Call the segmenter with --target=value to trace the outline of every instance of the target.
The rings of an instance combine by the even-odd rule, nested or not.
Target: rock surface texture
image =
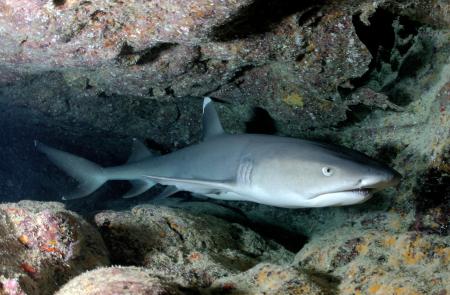
[[[284,263],[292,262],[293,254],[274,242],[268,242],[254,232],[237,224],[233,224],[208,215],[194,215],[187,213],[182,210],[149,205],[134,208],[130,211],[121,212],[107,211],[97,214],[95,220],[112,255],[112,262],[116,264],[143,266],[156,275],[165,277],[185,287],[208,287],[218,278],[244,271],[262,261]]]
[[[80,276],[59,291],[76,293],[77,287],[96,292],[91,279],[103,276],[106,291],[109,282],[153,294],[176,292],[250,294],[337,294],[450,294],[449,248],[450,198],[450,5],[448,0],[360,0],[356,1],[162,0],[156,1],[0,0],[0,200],[14,202],[25,195],[40,200],[55,200],[74,185],[32,147],[34,138],[108,166],[125,163],[134,136],[164,154],[200,140],[201,97],[208,95],[217,100],[217,108],[225,129],[231,133],[254,132],[322,140],[359,150],[395,168],[404,176],[399,186],[379,192],[367,203],[345,208],[289,210],[247,203],[198,200],[179,195],[154,205],[135,205],[148,202],[154,192],[126,201],[118,199],[129,187],[122,183],[105,186],[89,198],[68,202],[66,207],[92,217],[97,230],[58,203],[23,202],[0,205],[0,294],[50,294],[71,278],[88,269],[113,263],[130,267],[100,269]],[[149,277],[148,285],[140,280]]]
[[[10,203],[0,204],[0,294],[52,294],[63,283],[84,271],[109,264],[108,252],[101,237],[94,227],[88,223],[75,213],[65,210],[61,203],[47,203],[27,201],[16,203]]]
[[[72,280],[61,288],[55,295],[76,295],[80,294],[87,295],[114,295],[118,294],[125,295],[143,294],[150,295],[171,295],[186,294],[179,289],[174,283],[167,282],[162,279],[155,277],[153,273],[147,269],[135,267],[110,267],[108,268],[100,268],[92,271],[86,272]]]
[[[355,221],[338,229],[331,230],[320,237],[313,238],[296,256],[296,264],[300,269],[309,270],[314,273],[331,274],[339,281],[339,290],[341,294],[445,294],[450,288],[450,269],[449,265],[450,253],[450,242],[447,236],[434,236],[414,231],[392,230],[403,220],[399,218],[393,218],[387,214],[378,214],[373,217],[374,222],[370,223],[367,219]]]
[[[272,294],[276,295],[291,294],[331,294],[333,291],[333,287],[308,273],[300,271],[292,266],[283,266],[266,263],[262,263],[257,265],[253,268],[237,275],[219,279],[208,289],[206,294]]]

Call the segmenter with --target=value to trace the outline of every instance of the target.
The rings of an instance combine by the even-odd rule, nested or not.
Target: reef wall
[[[128,248],[128,234],[142,233],[143,221],[132,214],[140,211],[115,212],[151,200],[152,191],[136,199],[123,201],[119,197],[127,190],[127,183],[107,185],[89,198],[65,203],[68,208],[82,213],[97,227],[110,251],[120,245],[124,261],[143,268],[101,269],[98,274],[110,273],[127,278],[137,272],[136,288],[166,288],[175,292],[210,292],[292,294],[296,292],[360,294],[446,294],[450,292],[449,258],[450,166],[450,4],[446,0],[272,1],[165,0],[157,1],[0,0],[0,201],[15,202],[20,199],[56,201],[63,191],[69,191],[74,184],[33,148],[35,138],[108,166],[123,163],[129,154],[132,136],[139,138],[151,148],[166,153],[196,142],[200,139],[201,97],[216,97],[218,111],[226,131],[233,133],[249,132],[267,133],[321,140],[341,144],[368,154],[393,167],[404,176],[399,186],[379,193],[365,204],[342,208],[287,210],[249,203],[212,201],[207,203],[181,195],[165,200],[162,205],[181,208],[186,212],[214,215],[230,222],[238,222],[244,232],[235,239],[249,239],[246,250],[233,243],[222,249],[188,244],[176,253],[178,236],[172,232],[165,242],[174,251],[161,254],[150,251],[155,241],[142,241],[142,249]],[[66,218],[78,220],[78,216],[53,203],[21,203],[0,207],[0,235],[9,237],[0,246],[15,252],[32,267],[16,265],[0,252],[0,287],[33,294],[49,284],[48,277],[36,277],[32,270],[50,272],[66,267],[63,254],[43,251],[39,234],[31,248],[22,236],[29,236],[11,225],[11,219],[28,217],[41,234],[42,219],[54,214],[63,216],[53,225],[56,229]],[[83,270],[106,265],[117,256],[102,254],[59,279],[52,290]],[[136,261],[136,257],[158,260],[167,272],[157,273],[148,262]],[[206,224],[215,218],[202,215],[205,222],[193,222],[196,230],[204,225],[213,236],[216,228]],[[241,256],[247,267],[230,264],[227,252]],[[138,281],[149,272],[158,277],[145,286]],[[161,220],[143,217],[154,233]],[[191,224],[179,215],[176,230],[186,229],[179,224]],[[258,241],[260,254],[246,251]],[[93,272],[77,278],[85,282],[98,273]],[[66,241],[56,239],[62,252],[66,251]],[[61,290],[61,294],[69,293],[74,281]],[[115,221],[123,231],[108,229]],[[177,276],[181,270],[190,273],[191,277]],[[93,219],[93,213],[108,208],[114,211],[101,212]],[[229,228],[225,221],[220,221],[220,228]],[[96,241],[102,250],[104,241]]]

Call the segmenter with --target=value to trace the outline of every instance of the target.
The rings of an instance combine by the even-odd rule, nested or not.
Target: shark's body
[[[38,149],[45,153],[55,164],[80,181],[79,190],[72,195],[63,197],[65,199],[73,199],[87,196],[108,180],[130,180],[134,186],[124,197],[129,198],[141,194],[157,183],[168,186],[159,197],[166,197],[178,191],[188,191],[217,199],[250,201],[285,208],[317,207],[347,205],[360,203],[370,198],[373,191],[396,184],[400,178],[398,173],[358,152],[317,142],[277,136],[249,134],[231,135],[224,133],[216,112],[210,99],[205,97],[203,109],[203,121],[204,137],[202,142],[163,156],[153,156],[141,142],[135,140],[132,155],[126,165],[104,168],[86,160],[59,150],[37,143]]]

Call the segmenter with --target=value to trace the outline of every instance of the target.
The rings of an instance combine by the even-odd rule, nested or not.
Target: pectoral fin
[[[132,184],[132,188],[122,197],[126,199],[135,197],[143,193],[149,189],[154,185],[155,185],[155,182],[147,180],[142,180],[136,179],[138,180],[131,180],[130,183]]]
[[[179,190],[176,186],[166,186],[163,191],[153,198],[152,197],[152,201],[158,200],[169,197],[174,194],[180,191]]]

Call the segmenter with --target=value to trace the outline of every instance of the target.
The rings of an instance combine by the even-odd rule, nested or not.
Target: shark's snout
[[[373,173],[365,177],[360,180],[360,188],[380,189],[397,185],[400,181],[402,177],[401,174],[396,171],[392,169],[388,169],[390,170]]]

